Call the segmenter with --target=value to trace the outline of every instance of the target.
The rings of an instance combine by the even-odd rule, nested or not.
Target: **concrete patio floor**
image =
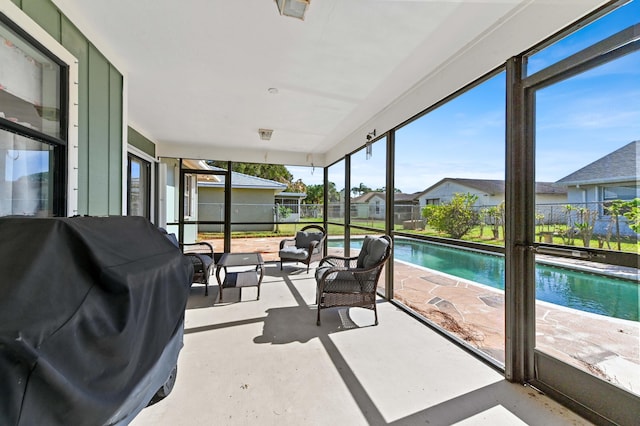
[[[493,288],[432,270],[396,260],[394,264],[394,299],[475,347],[499,363],[504,364],[505,324],[504,292]],[[619,319],[583,312],[553,304],[538,301],[536,305],[536,347],[541,350],[569,364],[586,371],[625,389],[640,394],[640,322]],[[232,252],[261,252],[265,261],[277,261],[280,237],[263,238],[232,238]],[[616,275],[628,279],[638,279],[638,269],[616,267],[577,260],[562,259],[562,262],[570,262],[580,269]],[[221,240],[210,240],[214,247],[223,247]],[[285,264],[285,271],[297,269],[295,264]],[[558,259],[541,256],[545,261],[558,263]],[[330,253],[339,253],[337,249],[330,249]]]
[[[373,313],[367,310],[334,308],[322,312],[322,327],[315,326],[315,282],[311,271],[308,275],[305,268],[287,268],[281,273],[279,264],[269,263],[266,268],[260,300],[255,300],[257,288],[225,289],[225,303],[217,303],[218,285],[211,285],[209,296],[205,298],[202,286],[193,286],[186,313],[184,347],[180,355],[176,385],[169,397],[143,410],[132,425],[309,425],[340,424],[357,425],[474,424],[507,425],[586,425],[591,424],[532,388],[508,383],[501,374],[389,303],[379,300],[380,325],[373,326]]]

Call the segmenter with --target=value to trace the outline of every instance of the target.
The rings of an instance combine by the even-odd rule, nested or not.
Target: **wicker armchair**
[[[384,265],[391,253],[392,243],[391,238],[385,235],[377,238],[367,236],[364,240],[360,254],[356,257],[348,257],[328,256],[321,260],[316,271],[317,293],[316,299],[317,305],[317,325],[320,325],[320,311],[327,308],[340,306],[351,307],[360,307],[373,310],[375,315],[375,325],[379,324],[376,305],[376,292],[378,280]]]
[[[184,243],[180,244],[175,234],[173,233],[169,233],[163,228],[159,228],[162,233],[177,247],[182,249],[184,255],[189,257],[193,265],[194,272],[193,273],[192,283],[198,283],[205,284],[205,296],[208,296],[208,283],[214,261],[213,247],[208,243],[204,242],[188,243]]]
[[[309,272],[309,266],[311,262],[319,261],[323,258],[326,235],[325,229],[321,226],[317,225],[307,225],[297,232],[295,238],[284,239],[280,243],[279,254],[282,271],[284,261],[293,261],[303,263],[307,265],[307,272]]]
[[[214,263],[214,254],[212,245],[206,242],[197,242],[195,243],[185,243],[181,244],[184,255],[189,257],[194,267],[192,283],[198,283],[205,284],[205,296],[208,296],[208,290],[209,278],[211,274],[211,270]]]

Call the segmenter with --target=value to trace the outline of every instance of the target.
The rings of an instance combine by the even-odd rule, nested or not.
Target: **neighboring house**
[[[639,145],[640,141],[634,141],[609,154],[558,180],[556,184],[567,187],[568,203],[604,203],[616,200],[631,200],[640,196],[638,169],[640,157]]]
[[[394,193],[394,224],[403,224],[406,228],[411,229],[424,226],[420,210],[418,196],[420,192],[410,194],[400,193]]]
[[[420,192],[416,192],[411,194],[399,193],[394,193],[394,204],[396,207],[401,206],[411,206],[419,204],[417,198]]]
[[[273,231],[273,223],[276,219],[275,212],[275,196],[285,190],[288,185],[277,182],[236,172],[231,172],[231,198],[232,202],[231,211],[231,222],[251,222],[256,224],[232,225],[232,231]],[[213,179],[208,181],[204,175],[198,179],[198,220],[224,220],[223,214],[224,208],[224,182]],[[221,232],[221,225],[199,225],[199,231],[205,231]]]
[[[385,193],[372,191],[364,194],[351,200],[351,218],[383,219],[386,213],[385,202]],[[419,213],[416,207],[418,203],[417,197],[418,193],[411,194],[399,193],[394,193],[394,223],[399,224],[407,220],[412,220],[420,219]]]
[[[273,181],[232,171],[231,176],[231,223],[242,223],[237,225],[232,225],[232,231],[271,231],[274,227],[273,223],[276,219],[275,211],[276,195],[281,195],[288,185]],[[185,192],[184,196],[185,218],[189,221],[201,221],[224,222],[224,198],[225,184],[223,176],[206,174],[194,174],[187,174],[185,178]],[[175,221],[178,216],[178,192],[174,187],[178,185],[177,167],[168,160],[162,160],[176,172],[168,174],[167,183],[167,222]],[[191,170],[207,172],[218,171],[223,169],[207,165],[205,161],[183,160],[183,167]],[[222,232],[223,224],[199,224],[197,228],[198,232]],[[185,226],[185,242],[195,239],[196,233],[194,225]],[[285,194],[284,198],[291,198]]]
[[[343,189],[337,193],[339,197],[338,201],[330,202],[328,203],[327,210],[328,218],[329,220],[333,219],[338,220],[344,219],[345,215],[345,190]]]
[[[621,200],[626,201],[640,198],[640,190],[638,168],[640,157],[639,145],[640,141],[633,141],[557,181],[556,184],[567,188],[568,202],[577,207],[584,207],[598,212],[599,217],[594,229],[594,234],[603,235],[611,232],[612,222],[606,208],[613,200]],[[626,218],[620,216],[621,225],[620,229],[621,235],[637,238],[636,234],[626,225]]]
[[[301,201],[306,198],[307,194],[305,193],[281,192],[276,195],[275,200],[275,205],[281,206],[287,209],[287,216],[283,217],[282,215],[278,217],[278,221],[283,222],[296,222],[300,220],[301,216]]]
[[[450,202],[455,193],[466,194],[468,193],[479,196],[474,206],[480,207],[497,206],[505,200],[505,184],[504,180],[471,179],[455,178],[445,178],[415,196],[421,207],[431,204],[440,204]],[[536,204],[554,204],[567,202],[567,193],[566,189],[551,182],[536,182]]]
[[[385,193],[381,192],[374,192],[372,191],[351,199],[351,217],[354,218],[377,219],[384,219],[386,210],[385,205]]]

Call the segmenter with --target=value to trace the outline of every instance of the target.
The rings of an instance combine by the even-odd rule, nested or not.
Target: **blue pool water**
[[[579,271],[545,264],[536,263],[536,299],[543,301],[588,312],[635,321],[640,321],[640,285],[634,281]],[[420,241],[396,239],[394,243],[394,254],[396,259],[432,269],[499,289],[505,289],[505,264],[502,256],[444,246]],[[329,247],[343,247],[343,241],[329,241]],[[360,248],[361,240],[351,240],[351,246],[356,249]]]

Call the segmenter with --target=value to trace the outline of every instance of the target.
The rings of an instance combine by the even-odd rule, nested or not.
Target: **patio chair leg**
[[[374,309],[375,321],[374,325],[378,326],[378,320],[377,309],[375,305],[374,304]]]
[[[283,261],[281,261],[281,272],[283,269]]]
[[[320,310],[321,310],[319,306],[318,305],[317,312],[317,320],[316,325],[319,326],[321,325],[320,318]]]

